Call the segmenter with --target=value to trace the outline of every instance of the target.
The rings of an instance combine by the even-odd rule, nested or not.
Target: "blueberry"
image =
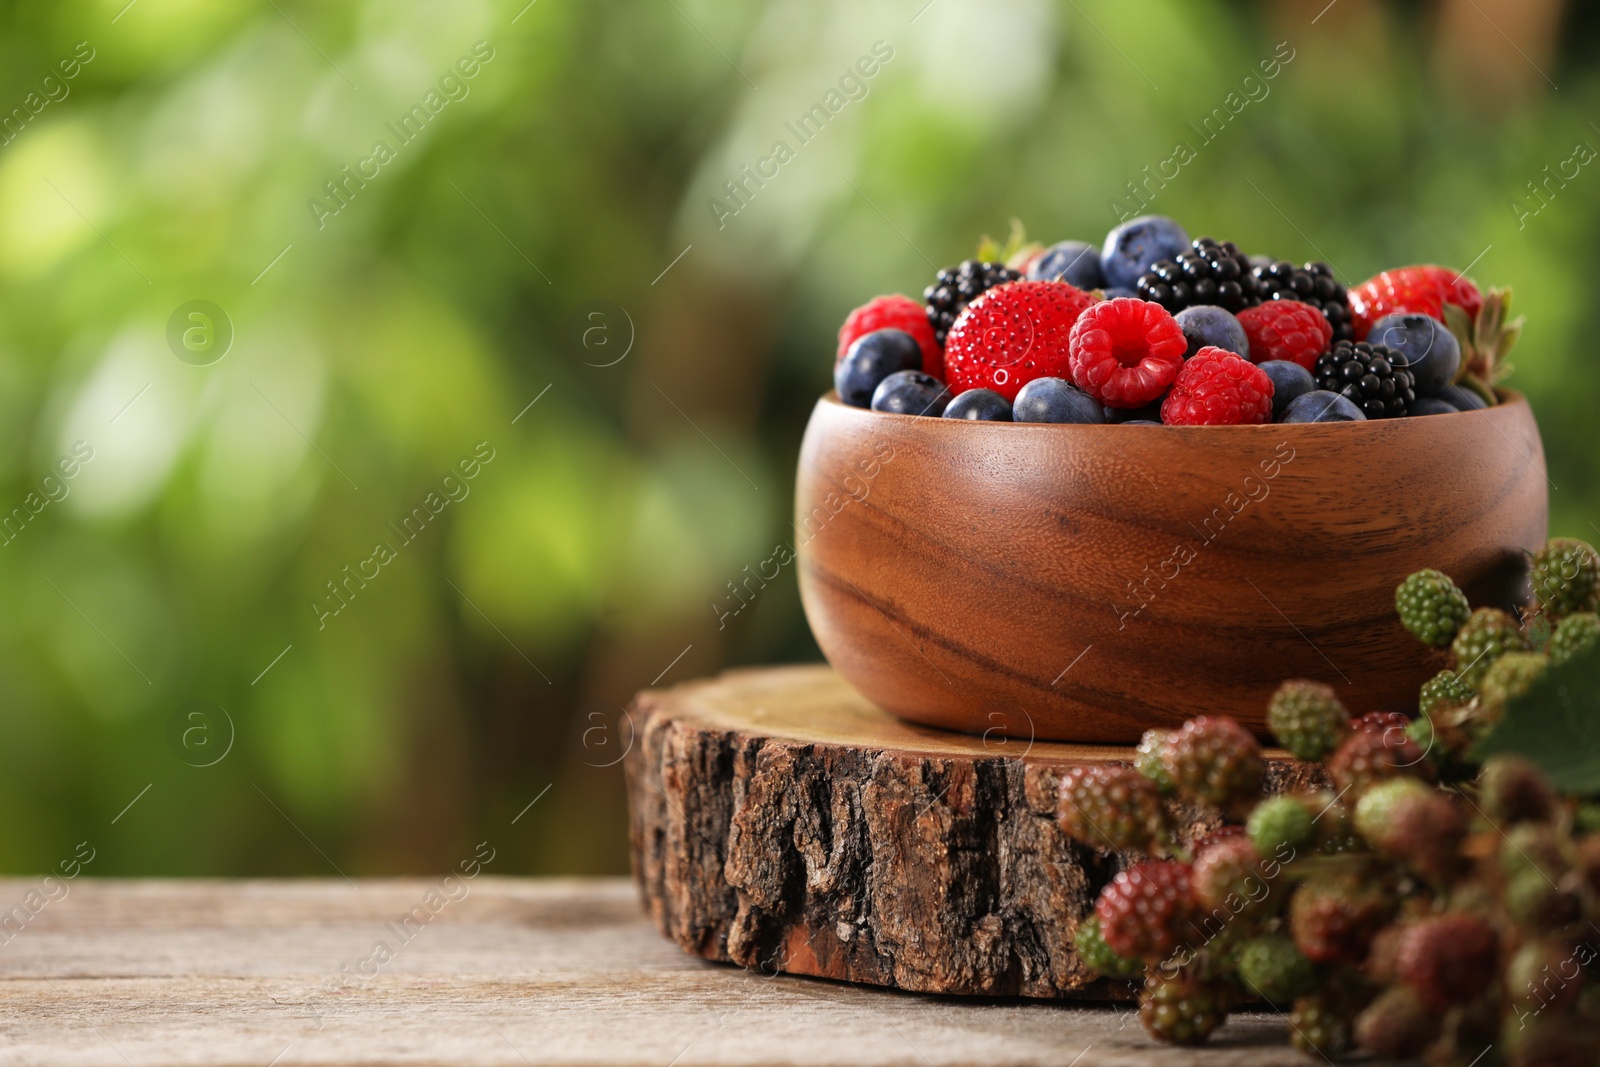
[[[1062,378],[1042,377],[1033,380],[1024,385],[1018,393],[1014,405],[1014,421],[1040,423],[1104,423],[1102,406]]]
[[[1223,308],[1210,305],[1195,305],[1177,312],[1175,319],[1182,329],[1188,344],[1186,359],[1196,354],[1201,347],[1214,346],[1249,359],[1249,343],[1243,327],[1235,316]]]
[[[1322,390],[1314,390],[1300,396],[1290,403],[1280,421],[1284,423],[1307,423],[1357,421],[1366,421],[1366,417],[1357,405],[1340,394]]]
[[[1447,402],[1436,397],[1421,397],[1414,404],[1410,415],[1415,416],[1458,413],[1458,409]]]
[[[871,407],[876,412],[940,417],[952,398],[945,384],[932,376],[917,370],[900,370],[884,378],[873,393]]]
[[[1459,411],[1471,411],[1484,409],[1489,406],[1481,396],[1472,390],[1456,385],[1448,385],[1437,392],[1437,397],[1452,405]]]
[[[1165,259],[1175,259],[1179,254],[1190,250],[1190,239],[1182,227],[1170,218],[1146,214],[1118,226],[1108,234],[1101,255],[1102,270],[1107,283],[1112,286],[1132,289],[1139,277],[1158,261]]]
[[[1084,290],[1102,288],[1104,284],[1099,249],[1082,241],[1066,240],[1051,246],[1029,269],[1028,278],[1034,280],[1061,280]]]
[[[1273,407],[1273,417],[1275,421],[1281,421],[1286,410],[1294,400],[1317,389],[1317,383],[1311,372],[1296,362],[1284,360],[1271,360],[1258,365],[1274,384]]]
[[[1012,421],[1012,406],[1001,394],[989,389],[975,388],[964,391],[955,397],[944,410],[943,417],[982,421]]]
[[[1446,386],[1453,382],[1460,365],[1461,355],[1458,341],[1442,323],[1426,315],[1401,312],[1384,316],[1373,325],[1366,340],[1373,345],[1381,344],[1401,354],[1412,372],[1415,382],[1414,388],[1418,396],[1435,396]]]
[[[1132,422],[1159,421],[1159,414],[1162,401],[1158,400],[1141,408],[1131,409],[1121,409],[1108,406],[1103,406],[1104,421],[1109,424],[1116,424]]]
[[[882,329],[865,334],[853,343],[834,371],[835,388],[843,403],[859,407],[868,407],[876,389],[885,378],[898,371],[921,368],[923,355],[917,341],[903,330]]]

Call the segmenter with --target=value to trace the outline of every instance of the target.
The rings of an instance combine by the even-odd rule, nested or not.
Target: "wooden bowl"
[[[1476,606],[1509,606],[1526,584],[1526,557],[1547,535],[1547,479],[1538,427],[1523,396],[1483,411],[1358,423],[1198,427],[1013,424],[883,414],[844,405],[831,394],[817,402],[803,441],[797,478],[795,527],[801,597],[813,632],[828,661],[871,702],[906,720],[963,731],[1084,742],[1133,743],[1149,727],[1172,727],[1197,714],[1230,714],[1260,734],[1271,693],[1284,678],[1315,678],[1332,684],[1350,711],[1415,710],[1418,686],[1446,663],[1403,631],[1394,614],[1393,589],[1411,571],[1434,566],[1455,578]]]

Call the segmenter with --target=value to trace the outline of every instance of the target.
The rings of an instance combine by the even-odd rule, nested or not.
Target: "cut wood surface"
[[[0,1065],[139,1067],[151,1065],[453,1064],[457,1065],[602,1064],[685,1067],[706,1064],[853,1064],[940,1067],[945,1064],[1156,1065],[1302,1065],[1312,1062],[1283,1044],[1285,1022],[1266,1015],[1236,1016],[1205,1051],[1169,1049],[1149,1043],[1128,1007],[932,998],[805,978],[765,976],[692,958],[660,938],[641,913],[635,888],[623,879],[544,881],[481,876],[414,934],[371,979],[346,976],[381,941],[396,942],[391,926],[442,889],[441,879],[265,882],[76,880],[68,896],[47,905],[0,947]],[[0,880],[0,900],[10,906],[40,886],[37,878]]]
[[[1076,762],[1132,759],[1132,749],[965,735],[920,727],[876,710],[825,665],[734,671],[722,677],[639,694],[631,713],[635,736],[627,765],[635,868],[650,915],[662,933],[690,953],[760,971],[813,975],[929,993],[1045,997],[1128,997],[1129,986],[1092,980],[1071,952],[1071,936],[1104,885],[1131,857],[1089,850],[1065,837],[1054,821],[1058,777]],[[1319,767],[1269,753],[1268,785],[1277,792],[1321,786]],[[1213,816],[1174,806],[1174,814],[1193,836],[1216,826]]]

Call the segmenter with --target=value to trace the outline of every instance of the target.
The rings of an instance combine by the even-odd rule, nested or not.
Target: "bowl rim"
[[[1211,426],[1136,425],[1125,423],[1022,423],[992,420],[948,419],[940,417],[876,411],[844,403],[835,390],[829,390],[818,398],[817,407],[827,406],[863,416],[893,420],[903,425],[940,423],[977,428],[976,432],[992,432],[983,428],[1000,427],[1021,428],[1021,432],[1052,432],[1063,433],[1100,431],[1110,428],[1125,428],[1131,431],[1201,433],[1231,432],[1238,433],[1326,433],[1329,427],[1346,426],[1341,432],[1352,433],[1373,432],[1374,428],[1397,427],[1418,419],[1432,420],[1454,416],[1484,416],[1508,408],[1531,408],[1525,394],[1513,389],[1495,388],[1501,403],[1486,408],[1453,412],[1443,416],[1409,416],[1398,419],[1381,419],[1347,423],[1282,423],[1276,422]]]

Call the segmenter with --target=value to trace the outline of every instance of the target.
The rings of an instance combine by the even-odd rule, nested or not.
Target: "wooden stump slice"
[[[1075,762],[1131,760],[1133,749],[948,733],[903,722],[871,706],[825,665],[745,670],[636,696],[630,714],[635,736],[626,763],[634,870],[646,908],[660,931],[689,953],[762,971],[810,975],[930,993],[1102,998],[1128,996],[1129,986],[1092,979],[1073,955],[1071,937],[1105,883],[1137,855],[1099,852],[1070,841],[1053,821],[1058,776]],[[1276,751],[1268,757],[1268,789],[1283,792],[1323,787],[1321,769]],[[1174,807],[1179,822],[1196,835],[1216,826],[1215,818],[1192,808]]]

